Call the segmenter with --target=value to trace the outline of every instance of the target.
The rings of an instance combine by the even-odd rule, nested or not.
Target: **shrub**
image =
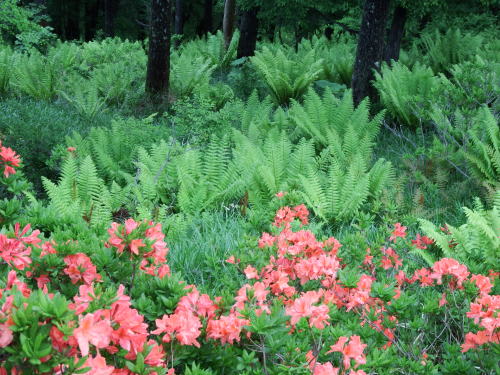
[[[75,131],[85,134],[91,126],[107,125],[108,119],[96,117],[93,122],[84,121],[80,116],[69,108],[60,105],[43,102],[36,102],[30,99],[10,99],[0,102],[0,132],[4,138],[6,143],[23,155],[25,163],[24,171],[28,180],[35,184],[36,190],[41,192],[40,177],[44,176],[55,179],[56,173],[52,165],[48,163],[53,148],[64,141],[64,137]]]
[[[55,67],[51,65],[47,58],[38,53],[34,53],[30,55],[19,55],[16,59],[16,66],[13,72],[14,80],[12,84],[16,88],[21,92],[33,98],[48,101],[52,100],[56,95],[59,82],[58,72],[55,71]]]
[[[278,105],[285,105],[289,104],[291,99],[300,99],[314,81],[318,80],[322,72],[322,60],[316,60],[313,51],[301,57],[300,61],[289,58],[280,48],[275,52],[271,51],[268,47],[264,47],[262,51],[256,52],[255,56],[250,59],[252,63],[263,78],[267,84],[273,98]]]
[[[479,122],[475,127],[469,130],[470,140],[468,149],[464,151],[468,164],[469,169],[474,176],[486,184],[494,189],[500,188],[500,130],[498,121],[487,108],[483,108],[477,118]]]
[[[431,255],[427,255],[428,262],[430,263],[439,256],[449,257],[454,258],[465,264],[473,271],[486,273],[492,270],[497,270],[500,265],[500,189],[496,193],[492,209],[488,211],[479,200],[475,201],[474,209],[463,208],[467,218],[467,222],[457,227],[446,225],[444,227],[438,228],[430,222],[425,220],[420,220],[421,227],[424,233],[431,238],[439,249],[439,253]]]
[[[422,120],[422,114],[425,115],[428,110],[433,99],[433,92],[439,83],[438,79],[434,75],[431,69],[425,67],[417,64],[411,69],[400,63],[396,62],[391,65],[383,64],[380,72],[376,72],[374,85],[379,92],[382,104],[386,107],[394,118],[407,126],[414,128],[421,124]]]
[[[421,40],[421,48],[426,57],[428,64],[435,73],[444,72],[449,72],[453,65],[470,59],[479,52],[483,44],[483,38],[479,35],[473,35],[469,33],[464,34],[457,28],[452,28],[447,30],[444,35],[437,30],[432,34],[425,34]]]
[[[7,47],[0,46],[0,95],[2,96],[8,91],[12,73],[12,68],[13,62],[12,55],[12,51]]]
[[[174,52],[171,57],[170,87],[173,95],[181,98],[190,96],[193,92],[193,91],[201,86],[208,86],[212,73],[215,68],[208,59],[204,58],[205,57],[193,58],[190,54],[179,52]]]

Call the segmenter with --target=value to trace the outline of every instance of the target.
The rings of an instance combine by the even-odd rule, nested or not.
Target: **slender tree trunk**
[[[104,32],[107,37],[115,37],[115,28],[114,30],[115,23],[115,19],[118,12],[120,0],[104,0]]]
[[[385,49],[385,59],[388,63],[392,60],[397,61],[399,58],[401,43],[404,33],[404,29],[407,18],[407,9],[401,6],[397,6],[394,12],[391,27],[388,32],[387,43]]]
[[[352,80],[353,100],[356,105],[360,103],[366,95],[375,98],[375,93],[370,83],[373,78],[373,69],[382,61],[384,52],[384,43],[385,29],[388,16],[389,6],[390,0],[365,0],[363,15],[358,41]]]
[[[227,50],[231,42],[234,30],[235,17],[236,5],[236,0],[226,0],[225,2],[224,13],[223,24],[224,42],[226,50]]]
[[[85,41],[86,31],[85,18],[86,20],[86,4],[84,0],[79,0],[78,17],[78,22],[79,36],[81,41]]]
[[[212,31],[213,23],[212,19],[213,13],[213,0],[204,0],[204,9],[203,18],[200,26],[198,30],[198,35],[202,36]]]
[[[184,17],[183,0],[176,0],[175,7],[175,22],[174,33],[178,35],[183,35],[184,23]]]
[[[237,58],[253,56],[255,51],[258,31],[258,7],[255,7],[248,10],[242,12],[240,28],[240,39],[238,47]]]
[[[154,100],[160,101],[168,95],[170,63],[170,38],[171,0],[151,0],[151,16],[147,72],[146,83],[146,90]]]
[[[100,2],[95,0],[94,2],[90,2],[87,10],[86,23],[86,40],[90,40],[94,39],[98,28],[98,24],[100,8]]]

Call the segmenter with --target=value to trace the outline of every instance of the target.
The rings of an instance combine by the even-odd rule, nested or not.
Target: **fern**
[[[98,88],[85,80],[73,80],[72,91],[71,95],[61,90],[62,96],[70,103],[73,105],[77,112],[87,120],[92,121],[97,116],[106,110],[106,98],[100,97]]]
[[[12,51],[8,48],[0,46],[0,96],[6,93],[9,87],[12,71],[11,73],[13,62],[13,55]]]
[[[284,52],[280,49],[273,53],[268,47],[264,47],[262,51],[257,52],[251,60],[256,69],[264,79],[271,93],[273,98],[278,105],[288,105],[291,99],[300,99],[314,81],[318,80],[322,72],[322,60],[316,60],[313,51],[310,52],[299,61],[294,60],[286,56]]]
[[[311,137],[317,145],[324,148],[328,147],[338,160],[343,164],[347,163],[357,154],[361,154],[364,159],[369,159],[375,137],[377,136],[384,113],[382,112],[370,119],[369,112],[369,102],[367,98],[356,108],[352,105],[352,95],[348,91],[340,101],[327,89],[322,98],[311,89],[304,99],[303,105],[295,102],[290,111],[290,117],[300,130],[302,135]]]
[[[203,57],[193,58],[190,54],[179,52],[174,52],[171,57],[170,85],[173,94],[178,97],[190,96],[196,88],[202,86],[207,86],[209,82],[215,66],[211,64],[210,60]]]
[[[444,35],[439,33],[437,29],[434,35],[430,34],[423,35],[421,44],[421,48],[426,56],[429,65],[435,73],[444,72],[448,71],[455,64],[465,61],[478,53],[483,44],[483,38],[479,35],[474,35],[467,33],[463,34],[459,29],[449,29]]]
[[[233,61],[235,60],[240,36],[238,30],[234,33],[230,44],[226,51],[223,34],[220,30],[215,34],[208,34],[207,37],[199,38],[188,42],[182,45],[181,50],[181,54],[195,60],[201,58],[209,61],[211,67],[218,71],[223,71],[228,69]]]
[[[491,269],[495,270],[499,268],[500,250],[500,206],[499,202],[500,190],[497,190],[494,204],[491,210],[486,210],[480,202],[476,200],[474,209],[463,207],[467,218],[467,222],[457,228],[448,224],[449,233],[445,233],[439,230],[430,222],[426,220],[420,219],[421,228],[426,235],[434,240],[437,247],[441,253],[437,256],[452,257],[469,266],[472,272],[486,272]]]
[[[17,59],[15,68],[12,72],[14,77],[13,85],[23,93],[36,99],[45,100],[51,100],[56,96],[58,85],[57,73],[55,69],[45,57],[37,53],[33,53],[31,56],[23,55]]]
[[[434,75],[431,69],[415,64],[411,70],[399,62],[393,62],[391,66],[384,63],[380,72],[375,72],[375,78],[374,85],[377,89],[380,95],[382,103],[396,120],[410,127],[416,128],[421,123],[421,117],[420,113],[428,110],[431,104],[433,91],[440,82]]]
[[[78,163],[75,158],[71,157],[67,159],[63,165],[60,178],[57,184],[52,182],[43,176],[42,179],[43,185],[49,198],[49,208],[55,209],[59,216],[65,220],[73,221],[83,219],[93,226],[107,226],[112,217],[112,212],[118,210],[123,199],[120,190],[115,187],[113,193],[109,192],[102,180],[98,178],[96,168],[90,157],[85,158],[81,163]]]
[[[483,108],[475,119],[479,121],[474,128],[469,130],[470,140],[468,149],[464,151],[465,158],[468,162],[468,166],[470,171],[474,176],[487,185],[498,189],[500,186],[500,131],[497,119],[493,115],[487,108]]]
[[[237,166],[231,159],[231,150],[227,139],[223,139],[213,138],[204,153],[198,150],[191,150],[187,152],[181,157],[177,166],[177,173],[179,184],[179,190],[177,198],[179,207],[183,212],[192,213],[198,212],[211,208],[236,201],[243,196],[245,185],[245,181],[240,175]]]
[[[379,198],[382,190],[390,185],[394,177],[391,164],[381,159],[370,170],[366,166],[366,161],[358,154],[349,165],[341,165],[333,160],[326,172],[310,168],[308,172],[300,176],[302,194],[304,199],[316,214],[324,220],[337,222],[352,220],[359,212],[364,204]]]

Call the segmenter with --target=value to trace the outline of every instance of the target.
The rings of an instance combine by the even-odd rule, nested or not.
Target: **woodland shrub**
[[[333,237],[318,239],[309,227],[309,212],[304,205],[280,208],[269,231],[247,240],[247,251],[233,254],[225,261],[248,279],[235,293],[220,290],[222,296],[206,295],[194,285],[187,285],[168,264],[168,249],[162,226],[151,221],[128,218],[122,222],[102,222],[108,231],[81,230],[80,234],[59,229],[45,233],[17,224],[0,233],[1,282],[0,365],[3,372],[29,373],[148,374],[200,373],[255,374],[338,374],[361,375],[371,373],[390,374],[403,368],[410,373],[422,374],[463,372],[494,374],[498,368],[500,301],[498,294],[498,273],[476,274],[453,258],[443,258],[421,268],[425,252],[435,244],[430,238],[418,234],[414,240],[401,223],[387,226],[384,232],[364,249],[343,245]],[[18,172],[20,157],[11,149],[2,145],[0,149],[1,183],[9,186]],[[415,255],[413,263],[406,255],[413,246]]]

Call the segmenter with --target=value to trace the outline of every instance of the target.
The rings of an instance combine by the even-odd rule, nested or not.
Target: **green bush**
[[[319,79],[323,71],[322,64],[323,60],[316,60],[314,51],[309,52],[304,56],[300,56],[300,59],[287,56],[281,48],[274,52],[266,46],[262,51],[257,51],[254,57],[250,58],[252,63],[265,81],[274,100],[279,105],[288,105],[292,99],[299,100],[313,82]]]
[[[33,53],[30,55],[25,54],[18,55],[15,61],[15,68],[13,72],[14,79],[12,84],[18,91],[35,99],[50,101],[55,98],[60,82],[59,77],[59,73],[46,57],[38,53]]]
[[[416,128],[424,120],[421,116],[426,116],[432,102],[434,98],[432,94],[438,85],[439,81],[430,68],[417,64],[411,69],[398,62],[393,62],[392,65],[383,64],[380,72],[376,72],[374,84],[380,94],[381,102],[395,119],[403,124],[412,128]]]
[[[483,45],[483,38],[479,35],[473,35],[470,33],[462,33],[460,29],[456,28],[450,28],[442,35],[437,29],[434,34],[426,34],[422,36],[420,48],[425,56],[425,60],[435,73],[448,73],[454,64],[460,63],[472,58],[479,52]]]
[[[45,176],[51,178],[56,178],[55,170],[47,164],[50,158],[52,149],[57,145],[63,142],[65,137],[75,131],[85,134],[91,126],[107,125],[108,119],[96,117],[93,122],[84,121],[79,115],[69,108],[60,105],[26,99],[19,100],[15,99],[0,101],[0,137],[20,154],[25,162],[24,172],[29,180],[35,184],[36,189],[40,192],[40,177]]]
[[[455,226],[447,225],[444,230],[438,228],[428,221],[421,219],[420,221],[421,227],[425,234],[434,240],[439,252],[429,256],[428,263],[441,256],[454,258],[465,264],[474,272],[482,272],[486,273],[492,270],[498,270],[500,266],[500,190],[497,190],[492,209],[488,210],[484,206],[478,199],[475,200],[474,209],[470,209],[465,206],[463,209],[467,218],[467,222],[459,226]]]

